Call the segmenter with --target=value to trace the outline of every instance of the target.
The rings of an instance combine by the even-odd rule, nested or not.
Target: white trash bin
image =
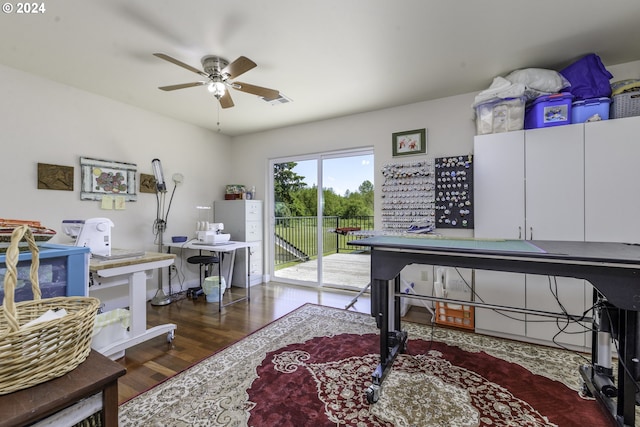
[[[226,288],[226,284],[223,276],[220,281],[218,276],[210,276],[206,278],[205,277],[202,288],[204,293],[206,297],[207,302],[219,302],[220,295],[224,295]],[[221,292],[219,292],[219,282],[221,287]]]
[[[126,339],[129,335],[128,329],[130,325],[130,314],[128,309],[120,308],[98,314],[95,319],[92,342],[91,347],[95,350],[99,351],[100,349],[118,341]]]

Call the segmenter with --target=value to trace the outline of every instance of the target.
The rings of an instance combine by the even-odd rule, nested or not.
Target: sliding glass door
[[[368,254],[347,245],[347,241],[357,237],[352,234],[360,230],[373,230],[373,154],[371,149],[342,152],[324,153],[315,155],[276,159],[271,161],[272,179],[271,193],[273,244],[271,269],[274,280],[311,286],[325,286],[359,290],[368,285],[370,265]]]
[[[273,174],[273,189],[272,193],[273,205],[273,246],[272,250],[274,261],[273,276],[276,280],[298,282],[305,282],[311,284],[319,282],[318,266],[317,262],[319,241],[318,236],[318,193],[317,189],[318,175],[318,159],[303,159],[295,160],[287,160],[274,163],[271,169]]]

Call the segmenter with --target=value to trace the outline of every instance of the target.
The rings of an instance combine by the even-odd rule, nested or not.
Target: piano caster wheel
[[[172,343],[175,338],[175,330],[172,330],[168,332],[167,337],[167,341],[168,343]]]
[[[373,404],[377,402],[379,400],[380,386],[374,385],[370,385],[366,390],[366,397],[367,401],[369,404]]]

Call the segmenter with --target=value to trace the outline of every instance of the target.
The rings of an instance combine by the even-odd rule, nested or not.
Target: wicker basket
[[[99,304],[99,299],[88,297],[59,297],[42,299],[38,281],[39,253],[29,226],[20,226],[13,231],[10,245],[6,253],[6,272],[4,282],[5,297],[0,310],[0,395],[27,388],[64,375],[75,368],[86,359],[89,354],[94,323]],[[14,296],[17,277],[17,266],[20,242],[25,237],[32,256],[30,275],[34,300],[15,303]],[[28,326],[23,326],[28,322],[36,319],[49,310],[65,309],[67,314],[61,318],[47,321]]]
[[[640,91],[634,91],[632,92],[625,92],[613,96],[612,109],[611,107],[612,119],[621,118],[640,115]]]

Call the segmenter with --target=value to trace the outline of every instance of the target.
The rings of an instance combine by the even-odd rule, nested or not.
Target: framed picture
[[[426,129],[417,129],[408,131],[393,133],[392,136],[392,148],[394,157],[403,155],[426,154],[426,147],[427,143],[426,136]]]
[[[135,164],[80,157],[81,173],[81,200],[102,200],[102,196],[122,196],[125,201],[137,201],[136,186],[136,170],[137,168]]]
[[[38,177],[37,186],[38,189],[59,190],[73,191],[74,183],[74,168],[72,167],[41,163],[37,163],[37,170]]]
[[[151,193],[155,194],[157,191],[157,186],[156,181],[154,175],[145,174],[141,173],[140,176],[140,193]]]

